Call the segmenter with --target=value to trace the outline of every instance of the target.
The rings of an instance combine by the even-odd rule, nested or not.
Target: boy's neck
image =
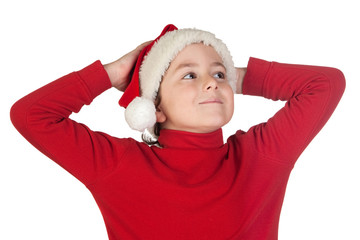
[[[197,133],[182,131],[177,130],[165,129],[160,130],[160,135],[158,140],[160,144],[163,148],[181,148],[196,149],[201,148],[205,149],[214,148],[218,148],[224,145],[222,131],[221,127],[219,129],[213,132],[209,133]]]

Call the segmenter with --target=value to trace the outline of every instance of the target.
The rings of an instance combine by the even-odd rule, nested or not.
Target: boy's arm
[[[274,62],[269,62],[254,58],[250,58],[244,79],[242,85],[242,93],[248,95],[262,96],[269,99],[287,101],[284,107],[265,123],[252,127],[246,134],[252,142],[251,146],[258,152],[269,158],[277,161],[294,163],[306,147],[326,123],[335,109],[345,89],[345,78],[341,71],[335,68],[312,66],[289,64],[285,64]]]
[[[88,184],[92,182],[97,178],[102,176],[116,166],[128,147],[133,141],[129,139],[119,139],[111,137],[106,134],[92,131],[86,126],[69,119],[70,114],[74,112],[79,112],[82,107],[91,103],[93,99],[106,90],[113,86],[120,90],[125,90],[129,80],[129,75],[141,49],[146,45],[146,43],[141,45],[134,50],[115,61],[104,66],[98,61],[79,71],[71,73],[39,89],[21,99],[12,106],[11,113],[11,119],[14,125],[21,134],[35,147],[60,165],[84,183]]]
[[[95,179],[97,175],[101,175],[103,171],[117,164],[111,160],[122,155],[126,148],[126,141],[122,142],[122,147],[114,147],[117,140],[105,134],[91,131],[87,126],[74,121],[69,118],[70,114],[74,112],[79,112],[83,105],[87,105],[91,103],[94,98],[112,86],[109,79],[100,61],[96,62],[85,68],[77,72],[71,73],[33,92],[16,102],[11,109],[11,120],[16,128],[30,143],[81,181],[87,184]]]

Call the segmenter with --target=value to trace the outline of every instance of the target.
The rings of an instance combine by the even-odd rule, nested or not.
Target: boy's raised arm
[[[101,168],[104,169],[115,163],[106,162],[105,158],[101,159],[101,156],[120,154],[119,149],[111,149],[110,142],[111,138],[104,134],[93,132],[86,126],[69,119],[70,114],[74,112],[79,112],[82,106],[90,104],[95,97],[112,86],[100,61],[97,61],[92,64],[79,71],[71,73],[56,80],[29,94],[16,102],[12,107],[10,114],[12,122],[16,128],[33,146],[53,160],[81,181],[86,184],[92,181],[100,171]]]
[[[243,94],[261,96],[274,100],[280,100],[287,101],[284,107],[265,123],[254,126],[246,134],[251,137],[252,141],[251,145],[254,149],[268,158],[282,162],[282,161],[294,163],[305,148],[322,128],[330,117],[340,100],[345,88],[345,80],[344,76],[340,70],[334,68],[291,64],[285,64],[274,62],[269,62],[254,58],[250,58],[242,87]]]
[[[12,108],[10,113],[12,122],[18,131],[34,146],[43,153],[56,162],[85,184],[89,184],[118,164],[114,159],[119,160],[126,150],[131,141],[128,139],[119,139],[111,137],[106,134],[92,131],[86,126],[69,119],[70,114],[74,112],[79,112],[82,107],[91,103],[93,99],[106,90],[114,86],[120,90],[124,90],[128,83],[129,76],[132,66],[138,55],[142,44],[138,48],[113,63],[103,66],[99,60],[81,70],[76,72],[71,73],[54,81],[24,97],[15,103]]]

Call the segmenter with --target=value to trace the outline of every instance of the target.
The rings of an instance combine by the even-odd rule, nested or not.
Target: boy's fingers
[[[152,42],[153,41],[148,41],[146,42],[145,42],[138,46],[136,49],[137,50],[141,51],[141,50]]]

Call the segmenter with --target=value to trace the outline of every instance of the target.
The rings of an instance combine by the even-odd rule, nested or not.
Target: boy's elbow
[[[25,129],[26,125],[26,115],[27,115],[25,111],[23,111],[24,108],[21,103],[23,101],[19,100],[13,104],[10,110],[10,119],[15,128],[20,132],[21,132]]]
[[[345,76],[344,75],[342,71],[336,68],[333,68],[327,67],[325,72],[324,72],[326,77],[328,81],[329,91],[331,101],[335,106],[339,102],[345,90],[346,84]]]
[[[330,74],[327,74],[330,76],[328,76],[331,82],[332,88],[332,90],[337,92],[338,94],[342,95],[345,90],[346,86],[346,82],[345,77],[342,71],[336,68],[329,68],[330,70]]]

